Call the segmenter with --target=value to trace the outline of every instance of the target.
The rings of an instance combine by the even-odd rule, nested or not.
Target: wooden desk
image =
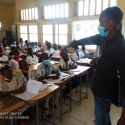
[[[31,99],[27,101],[29,102],[27,103],[36,103],[36,112],[37,114],[36,113],[37,117],[37,125],[39,125],[39,110],[38,105],[39,103],[38,102],[42,101],[42,100],[50,95],[54,94],[59,88],[59,86],[55,85],[51,85],[53,86],[48,87],[45,89],[39,92],[38,95],[37,95]]]
[[[75,62],[79,65],[86,66],[91,66],[90,63],[92,60],[93,59],[84,58],[83,59],[79,59],[78,61]]]
[[[37,125],[39,125],[39,110],[38,105],[40,101],[41,101],[50,95],[54,94],[59,90],[59,86],[55,85],[52,85],[40,91],[39,92],[37,95],[30,99],[25,102],[30,105],[35,104],[36,104],[36,113],[37,121]]]
[[[69,70],[69,73],[73,75],[75,76],[73,77],[78,76],[79,76],[80,86],[80,94],[78,102],[81,104],[82,97],[81,93],[82,95],[82,90],[81,86],[82,88],[81,75],[82,77],[85,73],[86,75],[86,80],[88,77],[88,70],[91,68],[87,66],[83,66],[77,65],[77,68],[75,69]],[[88,91],[86,87],[86,94],[85,92],[86,96],[88,96]]]
[[[0,102],[0,116],[4,118],[4,116],[8,116],[9,114],[8,113],[17,111],[19,109],[23,107],[24,105],[25,107],[25,102],[17,98],[10,96],[6,97],[1,97]],[[13,125],[13,119],[10,119],[10,124]]]
[[[5,97],[0,99],[0,113],[3,113],[8,112],[8,113],[16,110],[24,106],[25,102],[21,100],[11,96],[7,97]]]
[[[40,91],[37,95],[32,98],[33,99],[28,100],[28,103],[35,103],[41,101],[46,97],[57,91],[59,88],[60,87],[56,85],[52,85]]]
[[[60,121],[62,121],[62,117],[65,112],[70,111],[71,113],[72,109],[72,105],[71,94],[71,79],[75,76],[73,75],[70,76],[69,74],[69,77],[62,79],[58,78],[60,79],[50,80],[46,80],[46,81],[51,83],[52,82],[57,85],[60,86]],[[62,94],[63,86],[66,84],[69,83],[70,85],[70,99],[69,97],[70,101],[69,104],[70,105],[66,104],[67,105],[70,107],[65,111],[62,111],[63,107],[63,95]]]

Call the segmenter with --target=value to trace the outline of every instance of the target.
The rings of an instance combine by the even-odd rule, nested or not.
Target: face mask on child
[[[50,60],[43,60],[43,64],[46,65],[50,65]]]

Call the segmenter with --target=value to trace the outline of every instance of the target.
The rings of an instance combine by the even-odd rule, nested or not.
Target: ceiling
[[[14,3],[17,1],[15,0],[0,0],[0,2],[7,3],[11,3],[9,4]]]

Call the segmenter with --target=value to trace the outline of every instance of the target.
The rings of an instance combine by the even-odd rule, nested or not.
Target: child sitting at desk
[[[68,70],[77,68],[77,66],[69,57],[67,53],[64,49],[65,48],[61,49],[60,56],[61,56],[60,67],[59,65],[60,69],[60,70],[64,71],[68,71]],[[64,89],[63,92],[63,96],[66,97],[67,97],[68,94],[70,90],[70,84],[67,84]],[[79,83],[77,79],[78,78],[73,78],[72,81],[72,89],[76,87]]]
[[[47,53],[50,58],[55,51],[52,47],[51,43],[47,41],[45,41],[46,49],[45,48],[44,53]]]
[[[73,48],[69,47],[71,48],[67,48],[68,56],[69,54],[70,59],[74,62],[78,61],[79,57],[77,51],[77,49]]]
[[[12,52],[10,52],[9,55],[10,61],[9,59],[8,67],[9,65],[12,70],[13,70],[19,67],[18,63],[15,59],[14,57],[14,53]]]
[[[33,49],[31,48],[29,48],[27,49],[28,55],[26,58],[26,62],[31,65],[33,65],[37,64],[39,60],[38,61],[38,57],[34,54],[33,53]]]
[[[49,75],[51,75],[54,71],[56,74],[57,75],[58,75],[58,72],[59,70],[55,68],[54,67],[51,63],[50,61],[47,53],[43,53],[42,56],[43,63],[42,61],[41,64],[37,67],[36,76],[36,77],[39,81],[42,77],[42,79],[46,78],[50,78]],[[51,76],[51,78],[55,78],[56,76]]]
[[[37,68],[36,77],[37,80],[42,81],[43,79],[54,78],[58,78],[59,72],[58,70],[54,69],[53,65],[51,64],[47,53],[44,53],[42,57],[43,61]],[[46,117],[49,118],[50,118],[51,114],[49,110],[50,108],[49,103],[50,105],[51,100],[50,102],[51,98],[51,95],[50,97],[46,98],[45,102],[44,106],[45,104],[44,108],[44,112]],[[48,76],[51,75],[54,70],[56,74],[55,76]]]
[[[4,54],[2,47],[0,47],[0,62],[7,62],[8,61],[8,57]]]
[[[20,62],[19,60],[19,67],[21,71],[19,72],[18,73],[16,76],[18,80],[19,81],[25,85],[26,85],[28,80],[31,79],[35,78],[33,76],[33,75],[29,70],[29,65],[25,60],[21,60]]]
[[[17,81],[19,80],[15,79],[17,78],[13,76],[13,73],[10,67],[6,65],[7,66],[2,67],[0,71],[1,76],[0,83],[0,90],[1,94],[6,95],[14,93],[19,93],[24,91],[25,89],[25,85],[24,85],[20,82]]]
[[[63,47],[60,52],[61,59],[59,64],[60,66],[59,65],[60,70],[66,70],[73,69],[77,67],[74,62],[70,59],[67,53],[64,49]]]

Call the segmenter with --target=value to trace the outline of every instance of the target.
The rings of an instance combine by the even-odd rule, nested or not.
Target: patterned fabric
[[[6,92],[15,90],[21,87],[22,87],[22,83],[21,82],[17,82],[17,81],[16,77],[13,77],[13,78],[10,82],[6,80],[5,79],[2,75],[2,77],[0,81],[0,91]]]
[[[42,63],[38,66],[37,70],[36,75],[37,78],[42,76],[49,75],[53,72],[51,71],[54,71],[55,70],[53,66],[53,65],[50,64],[49,66],[45,67],[46,66]]]
[[[10,66],[12,70],[13,70],[19,67],[18,63],[15,59],[11,59],[8,64],[8,66]]]
[[[26,85],[28,80],[27,79],[24,75],[22,71],[18,72],[16,76],[17,82],[19,84]],[[28,75],[28,79],[34,79],[33,75],[29,70]]]
[[[69,61],[67,62],[66,62],[61,58],[60,62],[59,63],[59,64],[63,70],[64,69],[69,68],[69,66],[73,65],[74,63],[69,57]]]
[[[8,57],[5,55],[4,55],[0,57],[0,61],[6,62],[7,60],[8,62]]]

